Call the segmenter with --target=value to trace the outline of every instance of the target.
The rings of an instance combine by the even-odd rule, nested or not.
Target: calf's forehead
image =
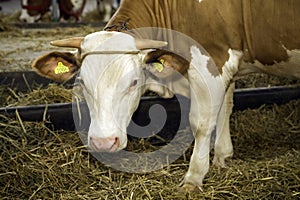
[[[91,55],[87,57],[82,64],[80,75],[86,86],[88,88],[92,91],[99,87],[103,90],[121,85],[125,87],[129,85],[132,79],[138,78],[139,74],[139,67],[141,63],[139,63],[138,55],[119,54],[108,55],[104,55]]]
[[[137,51],[133,37],[127,34],[118,32],[114,32],[100,31],[87,35],[84,39],[81,45],[81,51],[82,55],[86,54],[82,63],[80,75],[83,80],[88,88],[95,88],[95,84],[99,84],[99,82],[108,82],[115,83],[119,79],[129,74],[131,77],[135,75],[135,71],[137,66],[139,65],[140,57],[138,54],[116,54],[106,53],[104,52],[117,51]],[[100,53],[94,53],[96,52],[102,52]]]
[[[85,53],[93,51],[135,51],[137,50],[135,45],[134,38],[131,36],[127,34],[123,33],[110,31],[111,32],[105,31],[101,31],[99,32],[91,33],[85,37],[81,45],[81,49],[82,53]]]

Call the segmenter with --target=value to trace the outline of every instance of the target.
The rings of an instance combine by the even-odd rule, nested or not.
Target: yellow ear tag
[[[164,64],[165,62],[165,60],[163,59],[161,59],[159,60],[161,64]]]
[[[153,65],[156,69],[157,71],[161,73],[163,71],[164,67],[163,65],[165,61],[162,59],[158,60],[161,62],[159,63],[153,63]]]
[[[66,73],[70,71],[68,67],[63,64],[62,62],[58,62],[57,66],[54,71],[55,74],[61,74]]]

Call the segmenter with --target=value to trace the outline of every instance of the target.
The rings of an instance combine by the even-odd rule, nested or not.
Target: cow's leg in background
[[[122,0],[113,0],[112,5],[112,6],[116,11],[120,5],[121,1]]]
[[[101,14],[103,14],[103,20],[104,22],[108,22],[112,14],[112,6],[113,0],[97,0],[97,4],[98,12]]]
[[[232,112],[233,106],[233,95],[235,87],[235,82],[231,83],[228,89],[227,90],[223,104],[220,113],[225,113],[225,118],[224,116],[220,114],[218,118],[217,126],[216,131],[216,138],[214,150],[214,155],[213,164],[217,166],[224,167],[226,167],[225,160],[227,158],[232,156],[233,152],[233,147],[230,134],[230,117]]]

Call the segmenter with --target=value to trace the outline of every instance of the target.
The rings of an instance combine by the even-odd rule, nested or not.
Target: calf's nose
[[[103,138],[91,136],[90,139],[90,145],[89,145],[92,150],[100,152],[113,152],[117,151],[117,150],[119,146],[119,138],[117,137],[113,137]]]

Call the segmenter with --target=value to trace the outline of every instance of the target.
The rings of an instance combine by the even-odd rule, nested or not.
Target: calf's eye
[[[131,82],[131,87],[133,87],[137,85],[138,81],[139,80],[133,80],[132,84]]]

